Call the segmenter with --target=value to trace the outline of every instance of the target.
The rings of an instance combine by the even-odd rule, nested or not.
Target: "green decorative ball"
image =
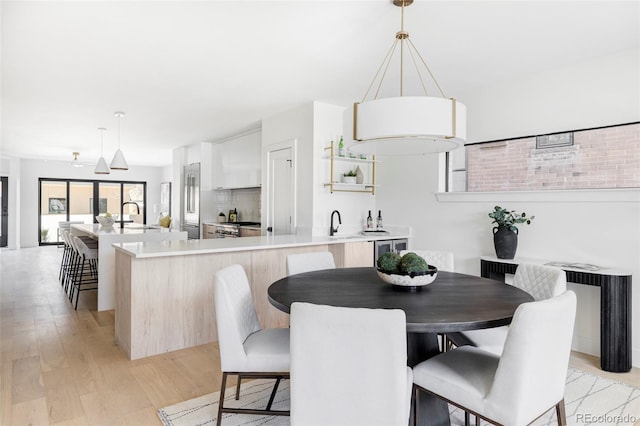
[[[400,272],[410,273],[425,272],[429,269],[429,266],[425,259],[413,252],[409,252],[403,256],[400,261]]]
[[[391,253],[386,253],[380,256],[377,260],[377,265],[381,270],[389,272],[394,272],[399,270],[400,260],[401,262],[401,256],[394,252],[389,252]]]

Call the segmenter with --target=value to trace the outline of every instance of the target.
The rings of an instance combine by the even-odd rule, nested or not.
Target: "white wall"
[[[262,120],[262,208],[263,220],[269,208],[267,177],[268,166],[266,162],[267,153],[272,145],[294,140],[296,141],[296,150],[294,162],[296,185],[296,234],[311,234],[313,226],[313,192],[309,190],[313,185],[313,169],[314,165],[313,148],[313,103],[308,103]]]
[[[356,232],[361,230],[368,210],[375,210],[375,197],[369,194],[331,192],[323,186],[327,181],[329,162],[321,158],[326,155],[324,148],[330,145],[331,140],[338,141],[342,131],[342,115],[345,107],[318,102],[312,102],[262,120],[263,163],[263,182],[267,181],[266,149],[271,145],[295,139],[297,143],[295,163],[297,187],[297,233],[311,235],[328,235],[329,231],[331,211],[337,210],[341,213],[342,221],[341,232]],[[263,185],[263,216],[268,208],[267,186]]]
[[[329,182],[329,174],[330,163],[328,159],[314,162],[315,166],[313,182],[314,193],[313,214],[313,235],[328,235],[330,227],[330,217],[333,210],[337,210],[341,213],[342,225],[338,228],[338,233],[353,233],[360,232],[366,224],[366,218],[369,210],[375,211],[375,201],[376,197],[369,193],[341,192],[332,193],[323,185]],[[314,146],[313,155],[315,159],[326,157],[329,153],[324,149],[329,146],[332,140],[337,144],[343,131],[342,123],[344,107],[314,102]],[[342,164],[348,168],[350,164]],[[368,173],[369,169],[363,172]],[[363,164],[363,168],[368,169]]]
[[[8,175],[12,181],[17,180],[17,186],[10,182],[10,191],[19,193],[9,195],[10,214],[9,223],[9,234],[19,235],[19,239],[15,246],[8,245],[12,248],[38,246],[38,178],[83,179],[113,181],[138,181],[147,183],[147,205],[152,207],[147,212],[147,222],[154,221],[152,206],[160,202],[160,184],[163,180],[163,169],[159,167],[146,167],[130,166],[129,171],[113,171],[108,175],[95,175],[92,167],[75,168],[68,162],[18,159],[11,159]],[[4,168],[5,162],[2,162]]]
[[[382,185],[376,198],[379,207],[386,211],[387,223],[407,223],[413,226],[412,248],[447,248],[455,253],[456,271],[479,275],[479,255],[494,255],[490,219],[486,216],[496,204],[537,216],[531,226],[521,226],[517,256],[522,257],[584,262],[630,270],[637,282],[640,278],[640,190],[596,191],[569,191],[522,193],[449,194],[437,196],[439,177],[439,157],[435,156],[386,158],[379,175]],[[637,49],[582,63],[528,76],[478,91],[456,95],[468,108],[468,133],[470,142],[636,121],[640,120],[639,53]],[[581,285],[571,285],[578,294],[578,311],[573,349],[599,355],[599,289]],[[633,365],[640,367],[640,293],[633,290]]]

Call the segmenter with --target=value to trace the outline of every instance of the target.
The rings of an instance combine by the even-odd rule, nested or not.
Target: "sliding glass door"
[[[39,244],[57,243],[58,239],[58,222],[68,220],[68,181],[61,181],[50,180],[40,182],[40,204],[39,227]]]
[[[39,245],[55,244],[59,242],[59,222],[70,221],[79,221],[87,224],[97,223],[94,216],[107,213],[117,214],[125,220],[134,220],[140,223],[146,223],[145,203],[146,199],[146,182],[124,182],[81,180],[66,180],[41,178],[39,182],[40,186]],[[138,205],[140,210],[138,215],[134,203]]]
[[[94,186],[92,182],[77,182],[71,181],[69,184],[69,211],[68,220],[73,221],[80,221],[86,223],[91,223],[94,221],[93,216],[93,194]]]
[[[107,213],[118,214],[118,220],[120,219],[122,199],[121,194],[122,185],[120,183],[104,182],[99,182],[99,211],[95,215],[101,214],[103,215]]]
[[[143,218],[146,216],[145,209],[146,194],[144,190],[144,186],[140,184],[125,184],[123,188],[123,199],[126,204],[123,207],[123,217],[138,223],[143,223]]]

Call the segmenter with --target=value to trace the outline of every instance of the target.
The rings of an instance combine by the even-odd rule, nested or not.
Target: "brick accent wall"
[[[574,144],[570,146],[536,149],[536,138],[532,137],[467,146],[467,192],[492,191],[513,191],[571,189],[640,188],[640,124],[620,126],[574,132]]]

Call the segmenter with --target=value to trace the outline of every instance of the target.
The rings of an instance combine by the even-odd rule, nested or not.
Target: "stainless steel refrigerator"
[[[184,189],[183,212],[183,220],[182,229],[188,233],[188,239],[200,239],[200,163],[193,163],[184,167]]]

